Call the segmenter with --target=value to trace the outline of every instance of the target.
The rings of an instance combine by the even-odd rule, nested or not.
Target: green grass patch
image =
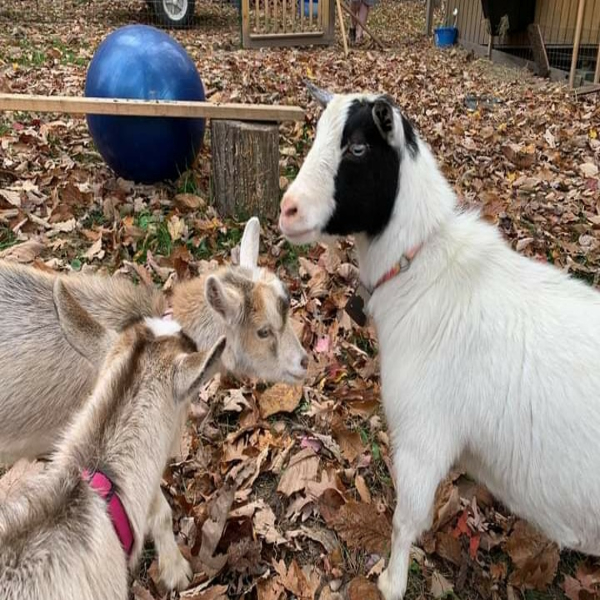
[[[17,237],[11,229],[7,227],[0,226],[0,251],[5,249],[17,243]]]

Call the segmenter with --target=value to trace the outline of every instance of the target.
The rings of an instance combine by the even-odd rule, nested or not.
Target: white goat
[[[497,230],[474,215],[458,211],[455,194],[439,170],[431,151],[388,97],[376,95],[333,95],[313,87],[312,93],[326,108],[319,121],[315,140],[298,175],[281,202],[280,229],[292,243],[309,243],[328,236],[355,235],[362,283],[372,292],[367,308],[375,323],[380,346],[383,403],[392,442],[397,501],[393,522],[392,550],[387,570],[380,576],[379,587],[386,600],[400,599],[406,590],[410,545],[430,525],[435,489],[454,463],[465,469],[515,512],[529,521],[562,546],[600,556],[600,358],[600,294],[551,266],[527,259],[511,250]]]
[[[225,345],[225,338],[221,338],[208,352],[198,352],[176,322],[150,319],[129,327],[118,337],[95,320],[78,304],[61,279],[55,279],[54,289],[58,318],[69,342],[90,360],[102,363],[98,380],[89,399],[68,425],[63,439],[45,471],[21,480],[14,485],[0,507],[0,596],[6,600],[125,600],[128,596],[128,565],[135,566],[141,553],[146,532],[152,530],[159,555],[160,575],[169,586],[186,587],[191,577],[191,569],[178,550],[172,534],[171,511],[160,490],[160,479],[174,442],[177,425],[189,406],[189,401],[216,369]]]
[[[62,429],[90,393],[100,362],[91,362],[65,339],[58,321],[52,295],[53,284],[59,276],[36,269],[0,261],[0,462],[11,462],[21,457],[36,457],[50,452]],[[289,314],[289,297],[284,285],[271,271],[257,267],[260,227],[258,218],[248,220],[241,242],[240,266],[222,268],[210,274],[176,284],[171,299],[173,316],[201,350],[208,350],[223,334],[228,339],[222,362],[225,368],[237,375],[249,375],[275,381],[299,382],[305,376],[308,359],[293,330]],[[79,303],[105,328],[118,330],[143,317],[161,316],[168,310],[168,299],[156,289],[138,286],[122,278],[85,275],[61,276]]]

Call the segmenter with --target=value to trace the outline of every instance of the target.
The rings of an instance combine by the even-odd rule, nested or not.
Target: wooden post
[[[595,73],[593,83],[596,84],[600,83],[600,43],[599,41],[598,51],[597,55]]]
[[[342,11],[340,0],[336,0],[338,15],[338,20],[339,18],[343,42],[344,54],[346,56],[348,56],[348,46],[346,36],[345,26]]]
[[[574,86],[575,75],[578,58],[583,22],[585,7],[585,0],[579,0],[573,47],[573,52],[570,72],[569,77],[569,86],[572,90]]]
[[[279,201],[279,134],[278,125],[213,119],[211,123],[212,185],[216,208],[222,217],[238,215],[244,217],[255,215],[262,217],[277,217]]]
[[[550,67],[548,58],[543,38],[539,24],[535,23],[528,26],[528,33],[531,47],[538,70],[538,75],[542,77],[547,77],[550,71]]]
[[[432,33],[432,29],[433,15],[434,4],[433,0],[427,0],[426,5],[426,35],[431,37]]]

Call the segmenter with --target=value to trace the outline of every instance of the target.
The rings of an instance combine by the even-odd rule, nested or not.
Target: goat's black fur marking
[[[374,103],[373,113],[379,124],[381,131],[386,134],[390,133],[393,129],[393,109],[387,100],[379,100]]]
[[[413,127],[410,121],[403,115],[401,115],[404,135],[405,143],[411,156],[413,159],[417,156],[419,151],[418,146],[417,137]]]
[[[334,186],[335,210],[325,228],[326,233],[334,235],[344,235],[356,233],[365,233],[371,237],[375,237],[385,229],[391,217],[399,185],[399,170],[402,153],[389,144],[376,124],[374,114],[375,103],[355,100],[349,108],[342,135],[341,146],[344,152],[335,177]],[[368,148],[366,153],[360,157],[353,156],[347,149],[353,144],[365,144]],[[416,135],[408,123],[411,133],[406,142],[417,148]],[[377,102],[391,107],[387,98],[384,97]],[[414,154],[409,145],[409,154]]]

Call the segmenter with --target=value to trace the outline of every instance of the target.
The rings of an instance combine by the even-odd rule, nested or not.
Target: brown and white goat
[[[61,330],[52,296],[52,289],[57,277],[68,283],[69,290],[86,311],[105,328],[118,331],[140,318],[162,316],[168,308],[168,298],[156,289],[138,286],[122,278],[85,275],[54,275],[29,267],[0,262],[0,462],[11,462],[21,457],[37,457],[50,452],[62,429],[92,389],[100,360],[90,361],[66,339]],[[170,298],[173,316],[201,350],[208,350],[223,334],[228,340],[222,359],[223,367],[237,375],[246,375],[272,381],[300,382],[305,375],[308,359],[293,330],[289,317],[289,296],[282,282],[270,271],[257,266],[260,229],[258,218],[248,220],[241,242],[240,266],[231,266],[176,285]]]
[[[128,596],[128,566],[135,566],[140,556],[146,532],[151,530],[157,547],[161,577],[169,587],[185,587],[191,576],[191,569],[177,548],[172,532],[170,509],[160,490],[160,479],[170,454],[181,417],[187,410],[192,397],[215,371],[225,346],[225,338],[220,338],[208,352],[200,352],[175,321],[148,319],[128,327],[119,335],[105,328],[82,308],[61,279],[54,279],[54,295],[58,319],[68,342],[90,362],[101,365],[99,376],[90,398],[70,420],[58,448],[44,472],[20,480],[14,485],[0,507],[0,594],[4,600],[62,600],[66,598],[82,600],[125,600]],[[113,495],[105,499],[95,483],[99,479],[112,487]],[[124,510],[120,515],[114,507],[115,497]]]

